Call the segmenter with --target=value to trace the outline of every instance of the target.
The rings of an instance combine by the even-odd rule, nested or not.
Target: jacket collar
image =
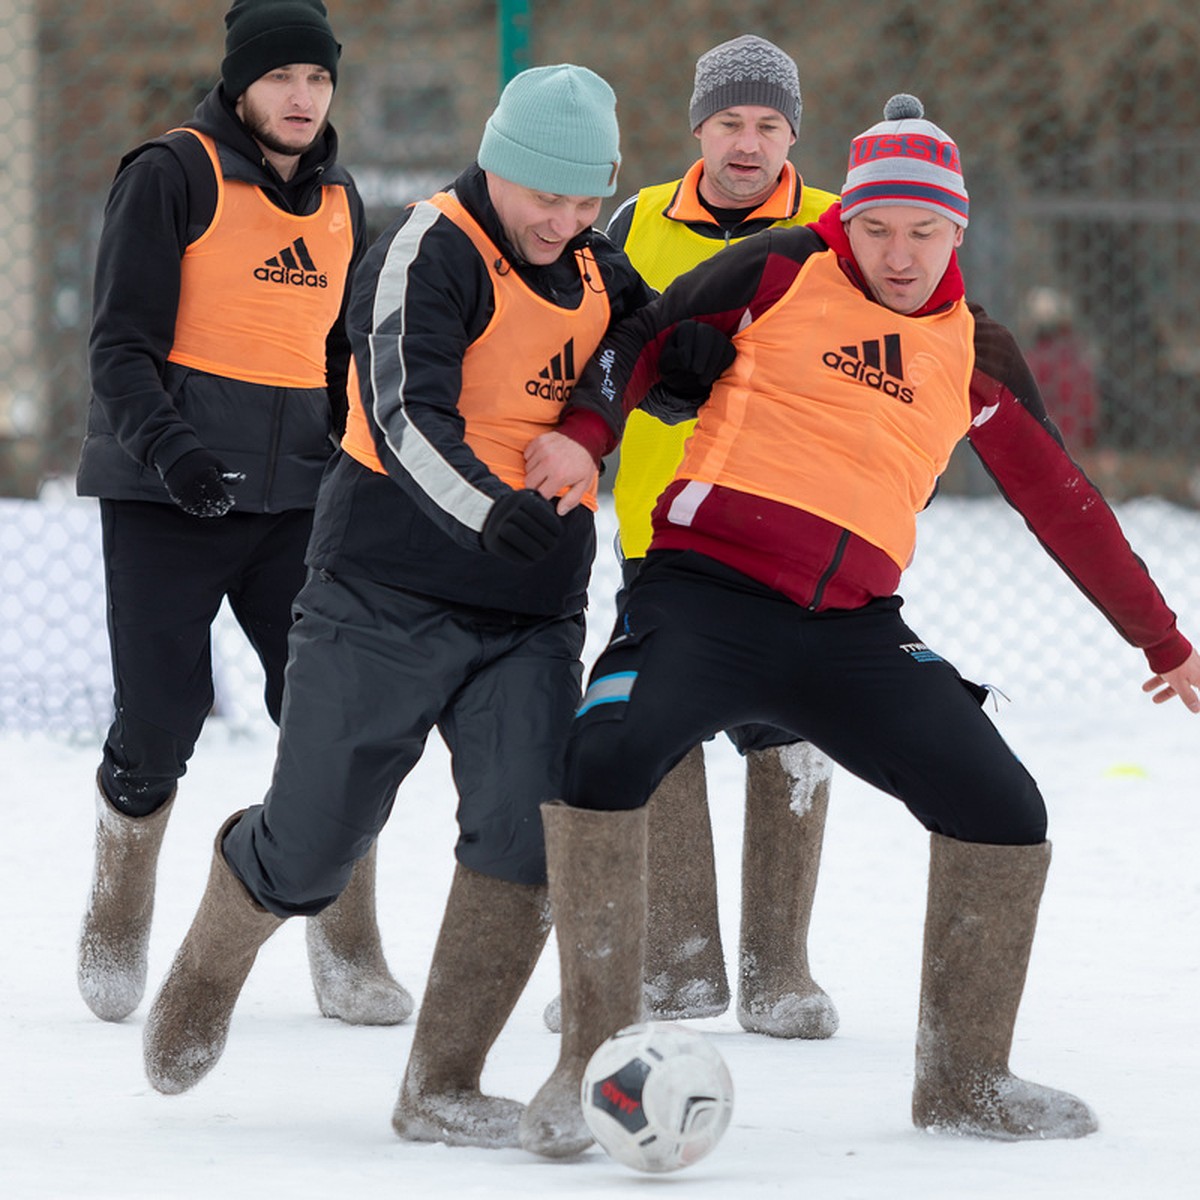
[[[792,164],[785,161],[778,183],[773,193],[757,208],[746,212],[743,223],[764,220],[772,223],[793,217],[800,208],[803,182]],[[699,185],[703,172],[704,162],[700,159],[692,165],[681,180],[663,216],[680,222],[716,225],[716,221],[699,196]]]

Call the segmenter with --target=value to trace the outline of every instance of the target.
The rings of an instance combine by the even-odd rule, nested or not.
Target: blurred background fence
[[[616,202],[642,185],[680,176],[697,153],[686,119],[695,58],[715,43],[748,31],[768,37],[793,54],[800,68],[805,116],[792,159],[815,187],[840,188],[849,138],[878,119],[889,94],[911,90],[961,145],[973,213],[962,260],[971,295],[1018,331],[1072,451],[1117,504],[1188,630],[1200,622],[1200,134],[1200,6],[1192,0],[752,0],[729,6],[692,0],[497,3],[456,0],[327,0],[344,51],[333,119],[377,232],[409,201],[439,188],[471,159],[502,79],[524,65],[574,60],[600,71],[618,91],[624,159]],[[106,663],[102,620],[88,619],[100,590],[92,507],[69,499],[88,396],[86,356],[92,268],[108,184],[124,151],[184,119],[218,77],[226,0],[0,0],[0,150],[7,171],[0,211],[0,525],[4,558],[0,599],[0,722],[83,726],[103,722],[107,699],[73,662]],[[973,589],[954,608],[930,588],[921,615],[967,652],[977,652],[998,619],[1062,604],[1063,625],[1090,630],[1091,612],[1077,618],[1066,580],[1032,596],[1017,523],[995,525],[992,487],[967,452],[955,456],[942,495],[965,520],[928,520],[919,561],[968,578]],[[1126,681],[1140,672],[1140,656],[1114,642],[1101,621],[1080,652],[1056,632],[1045,645],[1026,644],[1018,677],[1041,689]],[[220,649],[224,672],[253,681],[256,670],[236,636]]]

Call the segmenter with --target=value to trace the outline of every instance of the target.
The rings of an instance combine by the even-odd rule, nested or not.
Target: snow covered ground
[[[1019,542],[1024,535],[1002,510],[940,501],[929,514],[906,612],[926,641],[1013,698],[994,717],[1041,783],[1049,803],[1055,853],[1012,1059],[1018,1073],[1077,1092],[1098,1111],[1101,1132],[1082,1142],[1000,1145],[916,1132],[908,1119],[928,839],[898,805],[838,771],[810,945],[815,975],[839,1006],[842,1029],[827,1043],[783,1042],[742,1033],[731,1014],[700,1023],[726,1057],[737,1088],[732,1128],[709,1158],[675,1176],[639,1176],[595,1150],[570,1164],[543,1162],[516,1150],[491,1152],[401,1143],[390,1130],[390,1114],[413,1028],[356,1029],[319,1017],[308,981],[302,928],[292,921],[264,948],[241,1001],[223,1061],[192,1093],[167,1099],[151,1090],[140,1067],[145,1005],[123,1024],[99,1023],[79,1000],[74,981],[75,938],[90,875],[96,742],[13,728],[0,735],[0,793],[7,799],[0,851],[0,1197],[346,1198],[676,1196],[705,1200],[750,1195],[850,1200],[1192,1197],[1200,1171],[1200,1043],[1194,1025],[1200,994],[1200,830],[1196,803],[1199,723],[1177,703],[1157,709],[1137,690],[1145,669],[1032,544],[1004,586],[1049,590],[1037,621],[1010,613],[974,570],[954,569],[962,550],[939,558],[940,523],[972,522],[972,538]],[[152,989],[164,973],[202,892],[214,831],[229,811],[262,798],[273,761],[272,731],[263,721],[211,721],[189,771],[164,846],[151,957]],[[450,876],[454,801],[445,752],[435,743],[404,787],[379,847],[381,929],[393,971],[420,997]],[[492,1055],[484,1086],[526,1100],[553,1066],[558,1040],[541,1026],[541,1008],[558,990],[552,944]],[[708,745],[727,955],[736,954],[742,768],[722,740]],[[1133,511],[1134,541],[1155,570],[1175,564],[1177,537],[1195,533],[1195,515]],[[1194,570],[1162,581],[1186,633],[1200,630],[1200,585]],[[616,573],[603,546],[594,587],[591,653],[602,643]],[[1065,641],[1066,683],[1052,686],[1029,674],[1030,647]],[[1169,541],[1147,544],[1150,531],[1171,524]]]

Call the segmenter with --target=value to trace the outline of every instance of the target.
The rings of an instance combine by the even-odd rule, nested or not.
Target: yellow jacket
[[[627,227],[622,247],[641,276],[661,293],[677,277],[726,247],[765,229],[807,224],[817,219],[838,197],[832,193],[805,186],[792,165],[786,162],[776,191],[733,230],[723,229],[699,200],[698,187],[704,161],[698,160],[682,179],[642,189],[614,215],[608,234],[621,244],[620,227]],[[630,415],[622,442],[614,495],[622,554],[628,559],[645,556],[652,536],[650,516],[658,497],[674,476],[695,421],[669,426],[637,409]]]

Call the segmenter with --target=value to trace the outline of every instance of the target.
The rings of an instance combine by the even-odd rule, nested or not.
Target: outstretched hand
[[[1154,693],[1153,700],[1156,704],[1164,703],[1174,697],[1178,696],[1190,712],[1200,714],[1200,655],[1194,649],[1189,657],[1178,667],[1154,676],[1143,684],[1142,690],[1147,693]]]

